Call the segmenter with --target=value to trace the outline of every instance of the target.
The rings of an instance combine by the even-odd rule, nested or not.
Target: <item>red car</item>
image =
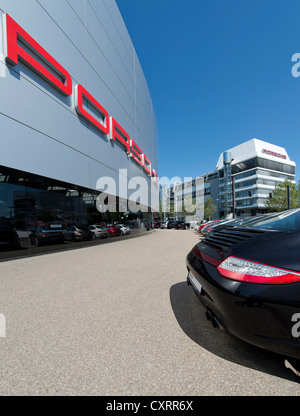
[[[203,228],[208,226],[209,225],[214,224],[212,223],[217,222],[217,220],[215,221],[211,221],[198,225],[197,230],[200,234],[201,233]]]
[[[200,232],[202,233],[202,235],[206,236],[212,228],[220,222],[221,222],[220,220],[216,220],[214,221],[213,221],[207,224],[205,224],[204,228],[203,226]]]
[[[109,234],[112,238],[114,236],[118,236],[122,235],[122,233],[121,229],[112,225],[108,225],[104,227],[109,233]]]

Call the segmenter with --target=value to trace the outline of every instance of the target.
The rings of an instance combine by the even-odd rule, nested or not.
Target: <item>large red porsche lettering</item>
[[[150,176],[152,175],[152,168],[151,163],[145,154],[144,156],[143,154],[143,167],[147,174]]]
[[[131,140],[130,142],[131,156],[135,162],[136,162],[141,166],[143,166],[143,155],[141,150],[137,144],[136,144],[134,140]]]
[[[60,92],[66,96],[72,95],[73,90],[72,83],[72,79],[69,73],[44,49],[5,12],[3,21],[4,23],[4,52],[6,62],[14,66],[17,65],[19,60],[29,67],[53,86]],[[113,117],[110,117],[106,109],[81,85],[75,85],[75,107],[77,114],[99,130],[102,134],[107,135],[112,141],[118,141],[137,164],[143,167],[144,171],[150,176],[154,177],[157,184],[158,177],[149,160],[136,143]],[[83,100],[93,107],[99,115],[98,119],[85,108]],[[28,53],[28,49],[32,54]]]
[[[111,135],[111,139],[119,141],[123,146],[128,154],[130,154],[130,138],[128,134],[116,120],[112,117],[111,118],[111,129],[112,127]]]
[[[12,65],[18,65],[18,59],[20,59],[28,66],[36,72],[47,81],[50,83],[63,94],[67,96],[72,95],[72,81],[71,77],[67,71],[48,53],[26,32],[7,14],[4,14],[5,48],[5,59]],[[22,43],[50,68],[51,68],[56,75],[51,72],[26,51],[22,46]]]
[[[85,119],[90,123],[96,127],[101,133],[105,134],[109,134],[110,129],[109,122],[109,114],[87,90],[81,85],[76,85],[75,90],[75,107],[78,114]],[[91,104],[100,114],[103,118],[104,123],[99,122],[96,118],[83,108],[83,98],[85,98],[87,102]]]

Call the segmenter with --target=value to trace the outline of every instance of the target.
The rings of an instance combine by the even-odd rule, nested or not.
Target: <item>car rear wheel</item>
[[[38,237],[34,236],[36,237],[32,237],[31,240],[32,245],[39,246],[39,241]]]

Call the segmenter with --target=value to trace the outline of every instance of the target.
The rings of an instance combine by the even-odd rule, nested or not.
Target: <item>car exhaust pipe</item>
[[[222,324],[218,318],[209,310],[207,310],[206,313],[206,317],[208,321],[211,321],[212,325],[215,329],[218,329],[223,330],[224,328]]]
[[[212,326],[216,329],[220,329],[220,327],[219,320],[215,317],[213,317],[212,320]]]
[[[208,310],[206,310],[206,319],[209,321],[213,320],[212,319],[212,315],[210,311]]]

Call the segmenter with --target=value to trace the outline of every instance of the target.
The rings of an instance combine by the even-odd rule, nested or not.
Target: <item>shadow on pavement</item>
[[[300,378],[295,375],[290,369],[286,368],[284,362],[286,358],[277,354],[262,349],[249,344],[237,338],[226,331],[213,328],[212,324],[206,319],[204,307],[196,296],[191,286],[188,286],[186,282],[181,282],[174,285],[170,288],[170,299],[172,308],[175,316],[182,330],[196,343],[203,348],[219,357],[237,364],[262,372],[286,379],[295,382],[300,382]]]

